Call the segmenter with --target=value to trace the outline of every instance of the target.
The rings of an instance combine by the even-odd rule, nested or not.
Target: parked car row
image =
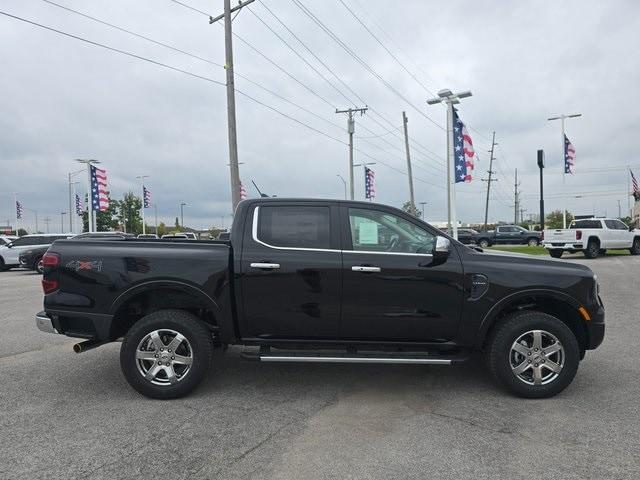
[[[464,244],[475,244],[483,248],[499,244],[522,244],[532,246],[537,246],[541,241],[542,233],[529,230],[517,225],[500,225],[494,230],[489,230],[485,232],[479,232],[473,229],[467,228],[458,228],[458,240]]]
[[[53,242],[60,239],[67,239],[71,238],[80,240],[93,239],[101,240],[118,239],[158,239],[157,234],[141,234],[137,236],[131,233],[117,232],[90,232],[79,234],[33,234],[20,237],[14,236],[0,236],[0,271],[6,270],[17,267],[32,269],[39,273],[43,272],[42,258]],[[162,239],[176,239],[197,240],[195,234],[191,232],[162,235]]]

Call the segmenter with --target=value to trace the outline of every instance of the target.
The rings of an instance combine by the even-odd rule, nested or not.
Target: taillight
[[[57,280],[43,279],[42,280],[42,285],[44,293],[47,294],[51,293],[57,290],[59,285]]]
[[[581,240],[582,238],[582,231],[580,230],[576,230],[576,240]]]
[[[51,272],[49,269],[60,265],[60,255],[52,252],[46,252],[42,258],[42,264],[45,270],[42,281],[42,287],[45,295],[58,290],[59,286],[58,276],[58,272]]]
[[[50,252],[46,252],[42,258],[42,263],[43,267],[55,267],[59,265],[60,263],[60,255],[56,253]]]

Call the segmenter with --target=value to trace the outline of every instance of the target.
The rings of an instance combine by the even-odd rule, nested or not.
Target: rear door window
[[[601,220],[576,220],[571,224],[570,228],[573,229],[602,229]]]
[[[271,246],[281,247],[300,248],[330,249],[330,211],[328,206],[260,206],[258,216],[258,239]]]

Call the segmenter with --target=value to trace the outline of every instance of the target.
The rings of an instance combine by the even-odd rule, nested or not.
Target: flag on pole
[[[574,165],[575,161],[575,156],[576,152],[574,147],[566,135],[564,137],[564,157],[565,161],[564,166],[564,173],[573,174]]]
[[[22,202],[16,201],[16,219],[21,219],[22,217],[23,211],[23,207],[21,203]]]
[[[147,186],[143,186],[143,200],[144,208],[146,209],[151,208],[151,192],[145,187]]]
[[[639,186],[638,181],[631,170],[630,171],[630,175],[631,173],[633,191],[632,193],[635,199],[635,200],[640,201],[640,190]]]
[[[466,182],[471,182],[473,178],[471,174],[474,168],[474,162],[475,152],[473,146],[472,140],[467,130],[465,125],[460,119],[455,109],[453,109],[453,122],[454,128],[453,137],[454,157],[455,179],[455,183]]]
[[[240,192],[240,200],[245,200],[247,197],[246,189],[245,188],[241,181],[239,186]]]
[[[77,192],[75,195],[75,204],[76,214],[80,216],[83,214],[84,208],[80,195]]]
[[[365,166],[365,198],[369,199],[373,199],[376,195],[375,186],[375,172],[371,169]]]
[[[106,211],[109,207],[109,200],[107,188],[107,179],[106,170],[100,169],[91,164],[91,195],[92,209],[95,211]]]

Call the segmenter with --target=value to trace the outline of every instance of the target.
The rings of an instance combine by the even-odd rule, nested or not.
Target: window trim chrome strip
[[[292,247],[280,247],[269,244],[263,241],[258,238],[258,226],[259,210],[260,206],[256,206],[253,211],[252,228],[252,239],[257,243],[269,248],[280,250],[307,251],[322,252],[346,253],[366,254],[410,256],[433,257],[433,254],[412,253],[396,252],[386,252],[357,250],[348,250],[326,249],[314,248]]]

